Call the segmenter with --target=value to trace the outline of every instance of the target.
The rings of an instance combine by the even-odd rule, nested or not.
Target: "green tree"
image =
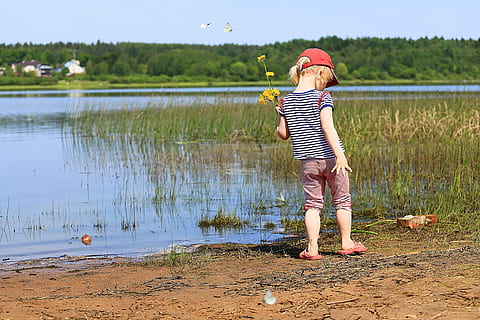
[[[112,66],[111,70],[113,74],[120,76],[127,76],[131,74],[132,72],[132,67],[134,64],[133,59],[128,56],[124,54],[121,54]]]
[[[347,65],[345,63],[341,62],[342,63],[338,63],[335,67],[335,71],[336,75],[340,78],[347,78],[349,75],[349,73]]]
[[[151,76],[157,76],[162,75],[165,69],[164,66],[162,57],[160,55],[156,55],[156,56],[151,57],[148,62],[147,73]]]
[[[246,65],[242,62],[236,62],[232,64],[231,64],[230,68],[231,72],[230,71],[231,74],[234,78],[234,80],[243,80],[247,78],[248,74],[248,70]]]
[[[137,66],[137,70],[136,70],[138,74],[140,74],[144,75],[148,73],[148,65],[144,63],[139,63]]]
[[[87,64],[87,69],[89,73],[95,76],[109,74],[109,67],[107,63],[108,62],[102,61],[96,64],[94,63],[90,64]]]
[[[62,42],[43,44],[22,43],[10,44],[0,44],[0,65],[4,67],[23,60],[37,60],[55,67],[73,58],[73,49],[77,58],[87,69],[89,79],[108,79],[115,75],[118,81],[125,81],[128,76],[130,81],[145,81],[145,77],[130,77],[134,75],[144,75],[165,81],[175,78],[184,81],[192,81],[196,79],[221,80],[262,80],[263,71],[255,58],[263,53],[267,55],[269,70],[275,72],[275,80],[288,80],[288,68],[294,64],[297,55],[307,47],[319,47],[329,52],[336,66],[336,72],[340,79],[351,79],[355,77],[365,79],[480,79],[480,39],[448,40],[436,37],[431,39],[423,38],[415,40],[402,38],[390,38],[384,39],[367,37],[354,39],[343,39],[336,37],[326,37],[315,40],[295,39],[291,41],[264,45],[241,45],[229,44],[208,46],[204,45],[141,43],[104,43],[100,41],[92,44]]]

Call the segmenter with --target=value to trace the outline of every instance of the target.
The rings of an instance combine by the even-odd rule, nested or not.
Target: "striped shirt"
[[[329,92],[324,92],[313,89],[308,91],[300,93],[291,92],[283,99],[279,114],[285,117],[292,142],[293,156],[294,159],[312,159],[310,158],[323,159],[334,158],[335,156],[325,137],[320,120],[320,111],[324,108],[329,107],[334,108],[333,100]],[[346,151],[341,141],[339,140],[342,151]]]

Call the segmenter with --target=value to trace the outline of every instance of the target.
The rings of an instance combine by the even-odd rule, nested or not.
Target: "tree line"
[[[6,69],[0,79],[0,84],[53,83],[66,77],[64,72],[55,73],[50,79],[32,79],[30,75],[16,76],[10,70],[11,64],[25,60],[36,60],[55,68],[65,62],[75,58],[86,68],[86,74],[76,76],[75,79],[131,83],[142,82],[247,81],[256,81],[264,79],[264,66],[258,63],[256,57],[265,54],[269,71],[275,72],[275,79],[288,80],[287,69],[295,63],[296,56],[306,48],[317,47],[326,50],[332,57],[338,77],[345,80],[395,80],[399,79],[420,80],[480,80],[480,39],[445,39],[437,37],[416,39],[396,38],[380,38],[368,37],[352,39],[344,39],[332,36],[313,40],[300,39],[263,45],[240,45],[234,44],[212,45],[139,43],[126,42],[118,43],[97,42],[89,44],[83,43],[60,42],[44,44],[0,44],[0,66]]]

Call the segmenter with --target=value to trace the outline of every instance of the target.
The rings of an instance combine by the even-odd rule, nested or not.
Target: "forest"
[[[111,83],[162,83],[169,82],[228,81],[233,82],[258,81],[264,79],[264,66],[258,63],[256,57],[265,54],[268,69],[275,73],[275,79],[281,81],[288,80],[288,68],[293,65],[298,54],[306,48],[313,47],[321,48],[329,52],[336,67],[337,76],[343,80],[374,80],[378,81],[401,80],[425,81],[432,80],[467,81],[480,79],[480,39],[465,39],[421,38],[416,40],[403,38],[369,38],[344,39],[333,36],[312,40],[299,39],[263,45],[245,45],[233,44],[211,45],[142,43],[123,42],[119,43],[106,43],[98,41],[92,44],[64,42],[41,44],[26,43],[22,44],[0,44],[0,67],[5,68],[0,80],[0,85],[46,84],[54,84],[61,80],[76,80],[107,81]],[[39,78],[27,73],[17,75],[12,71],[11,64],[27,60],[37,60],[55,69],[71,59],[79,60],[81,65],[87,69],[85,74],[68,77],[64,71],[54,72],[50,78]]]

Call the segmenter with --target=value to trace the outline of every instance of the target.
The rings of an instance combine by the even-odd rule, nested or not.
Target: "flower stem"
[[[270,89],[273,89],[273,87],[270,77],[267,75],[266,75],[268,71],[267,66],[265,62],[266,61],[261,61],[263,62],[266,78]]]

